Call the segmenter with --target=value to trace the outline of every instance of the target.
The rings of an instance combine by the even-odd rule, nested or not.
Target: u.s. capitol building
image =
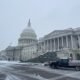
[[[53,31],[50,33],[46,35],[38,40],[37,37],[37,36],[34,30],[32,29],[30,19],[27,26],[24,30],[23,30],[21,34],[19,39],[18,40],[18,45],[16,46],[8,46],[6,49],[1,51],[0,54],[0,59],[13,60],[17,61],[18,60],[26,61],[30,59],[34,58],[40,55],[42,55],[48,52],[56,52],[57,56],[60,58],[65,57],[69,57],[67,58],[72,57],[74,59],[80,59],[80,28],[71,29],[73,28],[71,28],[63,30],[57,30]]]
[[[17,60],[15,61],[20,60],[21,60],[25,61],[29,59],[37,57],[37,52],[36,54],[37,48],[37,42],[38,44],[37,36],[34,30],[32,29],[30,19],[27,26],[25,29],[24,29],[20,35],[19,39],[18,40],[18,45],[16,46],[9,46],[4,50],[1,51],[1,57],[2,59],[13,60]]]

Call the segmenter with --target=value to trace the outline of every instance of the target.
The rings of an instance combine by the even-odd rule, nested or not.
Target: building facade
[[[80,52],[79,54],[80,50],[80,28],[72,29],[71,27],[70,29],[60,30],[56,30],[52,32],[47,35],[45,35],[41,40],[40,38],[39,45],[40,43],[39,48],[39,52],[43,53],[41,52],[45,53],[43,52],[47,53],[45,52],[57,52],[57,56],[61,58],[64,57],[69,57],[67,58],[72,57],[75,59],[78,57],[76,57],[78,53],[79,56]]]
[[[46,35],[38,40],[37,41],[37,36],[34,30],[32,29],[30,19],[27,26],[25,29],[24,29],[20,35],[19,39],[18,40],[18,45],[16,46],[8,46],[4,51],[3,49],[0,53],[0,59],[4,59],[5,58],[7,60],[13,60],[17,61],[21,60],[22,61],[26,61],[33,58],[38,57],[40,55],[42,55],[48,52],[56,52],[58,57],[61,58],[65,57],[70,58],[70,57],[74,59],[80,59],[80,28],[71,29],[73,28],[71,28],[63,30],[56,30]],[[3,54],[4,52],[4,56]],[[1,58],[2,57],[4,58]]]
[[[36,53],[37,49],[37,44],[38,40],[37,42],[37,36],[34,30],[32,29],[30,19],[27,26],[24,30],[23,30],[21,34],[19,39],[18,40],[18,45],[16,46],[9,46],[4,50],[5,52],[6,60],[13,61],[21,61],[19,60],[23,61],[27,61],[28,59],[35,58],[37,55],[37,51]],[[4,51],[1,51],[1,55],[2,53]]]
[[[24,29],[21,34],[19,39],[18,40],[18,46],[23,48],[21,52],[21,60],[24,61],[28,60],[29,59],[33,58],[37,56],[37,51],[36,53],[37,49],[37,45],[38,39],[37,41],[37,36],[34,30],[32,29],[30,19],[27,26],[28,27]]]

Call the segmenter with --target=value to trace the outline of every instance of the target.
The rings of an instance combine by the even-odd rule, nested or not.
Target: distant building
[[[0,51],[0,60],[7,60],[6,52],[7,51],[4,50]]]
[[[21,34],[19,39],[18,40],[18,45],[16,46],[8,46],[6,49],[1,51],[0,54],[0,59],[11,60],[19,61],[18,60],[26,61],[33,58],[38,57],[40,55],[42,55],[48,52],[56,52],[58,57],[60,58],[65,57],[70,58],[70,57],[74,59],[80,59],[80,28],[72,29],[73,28],[62,30],[56,30],[46,35],[38,40],[37,41],[37,36],[34,30],[32,29],[30,19],[27,26],[24,30],[23,30]],[[4,54],[4,55],[1,54],[5,53]]]

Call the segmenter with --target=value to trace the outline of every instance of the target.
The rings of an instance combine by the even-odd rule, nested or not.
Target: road
[[[58,69],[51,69],[48,67],[44,66],[41,64],[27,63],[12,62],[0,62],[0,80],[80,80],[80,71],[71,70],[67,69],[68,70]]]

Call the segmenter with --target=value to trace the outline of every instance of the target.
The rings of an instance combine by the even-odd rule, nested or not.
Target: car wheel
[[[76,71],[80,71],[80,67],[78,66],[75,67]]]

